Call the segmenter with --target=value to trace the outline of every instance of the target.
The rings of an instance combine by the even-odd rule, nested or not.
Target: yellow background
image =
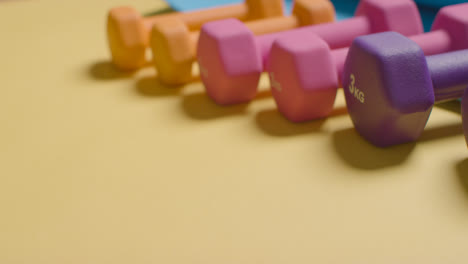
[[[122,0],[102,1],[25,0],[4,2],[0,7],[0,263],[62,264],[107,263],[117,264],[230,263],[334,263],[363,264],[466,263],[468,258],[468,152],[465,145],[457,102],[436,107],[420,142],[383,150],[371,146],[357,135],[343,109],[344,101],[340,93],[335,114],[326,120],[299,125],[288,123],[274,109],[274,102],[269,96],[262,96],[248,105],[220,108],[208,100],[199,82],[178,89],[158,85],[154,70],[149,68],[132,75],[119,74],[110,65],[105,33],[105,16],[110,7],[130,3],[143,12],[153,11],[165,4],[148,0],[126,1]]]

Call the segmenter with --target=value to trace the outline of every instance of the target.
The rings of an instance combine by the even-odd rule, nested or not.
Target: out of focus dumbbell
[[[344,63],[349,49],[346,48],[331,50],[324,41],[312,33],[308,33],[303,35],[279,40],[273,46],[268,68],[272,85],[272,93],[274,97],[279,111],[289,120],[295,122],[303,122],[326,117],[332,112],[337,92],[341,82]],[[461,49],[468,48],[468,4],[459,4],[441,9],[436,18],[431,32],[410,37],[414,41],[421,46],[426,55],[432,55]]]
[[[293,38],[305,45],[308,43],[300,38],[306,34],[314,33],[323,38],[332,49],[347,47],[351,44],[355,37],[372,33],[391,30],[399,32],[405,35],[411,35],[418,34],[423,32],[421,19],[416,4],[411,0],[361,0],[356,13],[356,17],[338,22],[305,27],[290,31],[256,37],[241,23],[234,20],[219,21],[205,24],[202,29],[198,51],[199,62],[203,71],[202,78],[209,96],[218,104],[225,105],[247,102],[255,97],[260,76],[264,69],[269,57],[271,48],[275,40],[282,38]]]
[[[206,22],[229,18],[235,18],[246,21],[279,16],[283,16],[283,5],[282,0],[245,0],[244,3],[213,8],[181,13],[173,13],[158,15],[150,17],[143,17],[134,9],[130,7],[119,7],[111,9],[108,15],[107,26],[108,41],[113,61],[115,65],[124,70],[132,70],[140,68],[147,62],[146,57],[146,51],[149,45],[149,35],[152,27],[158,21],[171,18],[177,18],[189,28],[193,30],[198,30]]]
[[[423,50],[413,41],[395,32],[386,32],[357,38],[351,47],[345,64],[343,84],[345,88],[345,95],[349,113],[357,131],[367,140],[377,146],[384,147],[415,141],[419,138],[425,127],[435,103],[461,98],[468,86],[468,50],[454,51],[426,57]],[[464,119],[468,113],[463,113]]]
[[[152,31],[150,44],[153,54],[153,60],[158,71],[158,77],[163,83],[176,85],[189,82],[193,79],[192,68],[193,64],[196,60],[196,52],[199,36],[199,31],[190,32],[190,30],[182,20],[175,18],[162,20],[155,24]],[[335,16],[335,12],[332,3],[328,0],[296,0],[293,11],[292,16],[271,18],[249,22],[242,24],[252,32],[259,35],[275,32],[283,31],[296,28],[300,26],[330,22],[334,20]],[[219,29],[227,35],[231,34],[230,28],[221,28]],[[205,69],[202,68],[202,74]],[[207,57],[211,56],[208,53]]]

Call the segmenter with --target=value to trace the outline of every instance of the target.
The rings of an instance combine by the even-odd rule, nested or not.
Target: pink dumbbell
[[[348,48],[330,50],[328,44],[312,33],[306,33],[302,36],[280,39],[274,44],[271,53],[268,68],[272,85],[272,93],[274,97],[279,111],[289,120],[295,122],[302,122],[327,117],[332,112],[337,90],[340,86],[344,64],[348,53]],[[460,4],[442,8],[436,18],[431,32],[412,36],[409,38],[419,45],[427,56],[468,48],[468,4]],[[359,88],[359,83],[354,83],[353,90],[357,99],[365,104],[366,98]],[[352,80],[356,77],[350,76],[345,76]]]
[[[332,49],[348,47],[356,37],[373,33],[392,30],[408,36],[423,33],[422,24],[416,4],[411,0],[362,0],[359,5],[354,18],[338,22],[304,27],[299,29],[256,37],[239,21],[232,19],[208,23],[203,26],[198,47],[198,58],[202,74],[202,78],[209,96],[217,103],[224,105],[247,102],[255,97],[260,76],[264,70],[274,41],[280,38],[294,38],[300,40],[301,36],[312,32],[324,39]]]

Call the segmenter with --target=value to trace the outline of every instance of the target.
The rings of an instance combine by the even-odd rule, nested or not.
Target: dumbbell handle
[[[448,32],[444,30],[436,30],[430,32],[409,37],[409,38],[415,42],[421,47],[427,57],[428,56],[448,52],[452,50],[452,40]]]
[[[296,16],[292,15],[291,16],[277,17],[247,22],[243,24],[255,35],[261,35],[270,36],[274,38],[276,34],[272,34],[272,32],[278,32],[285,31],[297,28],[301,25],[299,20]],[[200,32],[199,31],[191,32],[191,45],[192,49],[196,50],[197,45]],[[265,44],[272,45],[275,40],[267,37],[268,40]],[[268,52],[271,47],[263,47],[259,48]]]
[[[335,63],[336,69],[337,75],[338,73],[338,79],[341,85],[341,83],[342,77],[345,63],[349,48],[347,47],[348,48],[344,48],[333,50],[331,53]]]
[[[425,55],[427,56],[449,52],[453,49],[452,40],[448,32],[444,30],[438,30],[434,31],[409,37],[412,40],[418,44],[423,50]],[[332,50],[332,55],[334,59],[339,81],[341,83],[343,72],[344,65],[349,48],[344,48],[340,49]]]
[[[468,50],[460,50],[426,57],[427,62],[433,85],[435,98],[436,103],[461,98],[468,86]]]
[[[270,34],[274,32],[279,32],[294,29],[300,27],[300,21],[296,16],[292,15],[290,16],[270,18],[256,21],[246,22],[245,25],[254,35],[261,35]]]
[[[313,32],[327,42],[331,49],[338,49],[350,46],[353,40],[357,37],[363,35],[371,34],[371,25],[367,16],[358,16],[346,20],[303,27],[293,30],[263,35],[256,37],[257,48],[262,55],[264,65],[266,65],[271,49],[275,41],[280,38],[286,38],[289,36],[294,37],[299,36]]]
[[[244,22],[248,17],[249,13],[248,6],[244,3],[240,4],[227,5],[219,7],[203,9],[197,11],[174,13],[172,13],[143,18],[143,22],[146,29],[150,32],[153,25],[158,21],[162,19],[171,18],[176,18],[181,20],[187,25],[190,30],[199,30],[205,22],[220,20],[230,18],[236,18]]]

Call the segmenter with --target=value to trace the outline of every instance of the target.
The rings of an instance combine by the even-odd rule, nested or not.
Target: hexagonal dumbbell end
[[[384,147],[413,141],[419,138],[425,126],[435,101],[434,90],[425,55],[422,50],[416,43],[397,33],[387,32],[357,38],[350,49],[344,69],[343,80],[348,111],[357,130],[361,135],[375,145],[380,147]]]
[[[332,3],[328,0],[295,0],[293,9],[292,13],[298,20],[300,25],[304,26],[330,22],[334,21],[335,17],[335,9]]]
[[[443,8],[439,11],[433,24],[432,31],[441,30],[448,32],[450,36],[452,45],[451,50],[468,49],[468,18],[467,13],[468,7],[468,3],[465,4],[461,4],[449,6]]]
[[[273,0],[245,0],[245,4],[247,5],[248,11],[248,20],[253,20],[262,19],[270,17],[274,17],[283,15],[284,9],[282,1],[277,0],[271,1]]]
[[[412,0],[361,0],[356,12],[356,16],[363,15],[369,18],[371,28],[371,32],[378,32],[395,31],[407,36],[423,33],[422,21],[416,3]]]
[[[235,19],[229,19],[204,25],[200,37],[198,48],[198,59],[200,67],[201,77],[205,85],[207,93],[216,103],[224,105],[233,104],[249,100],[255,96],[256,92],[252,87],[257,87],[260,75],[263,69],[262,64],[261,54],[259,54],[255,38],[252,32],[241,22]]]
[[[298,35],[278,40],[273,46],[270,57],[271,61],[280,62],[268,65],[272,90],[272,94],[274,97],[279,111],[289,120],[295,122],[301,122],[327,116],[332,111],[339,83],[336,71],[336,66],[330,50],[326,42],[313,34],[307,34],[303,36]],[[283,84],[287,84],[287,89],[283,89]]]
[[[108,16],[107,27],[108,41],[113,61],[115,65],[124,70],[133,70],[142,67],[146,62],[145,56],[148,43],[148,37],[141,16],[137,11],[130,7],[120,7],[111,9]]]
[[[158,71],[158,77],[163,83],[176,85],[186,83],[192,80],[192,68],[195,57],[195,44],[196,42],[193,35],[185,24],[180,19],[174,18],[167,18],[159,21],[154,26],[151,35],[151,46],[153,54],[153,60]]]

